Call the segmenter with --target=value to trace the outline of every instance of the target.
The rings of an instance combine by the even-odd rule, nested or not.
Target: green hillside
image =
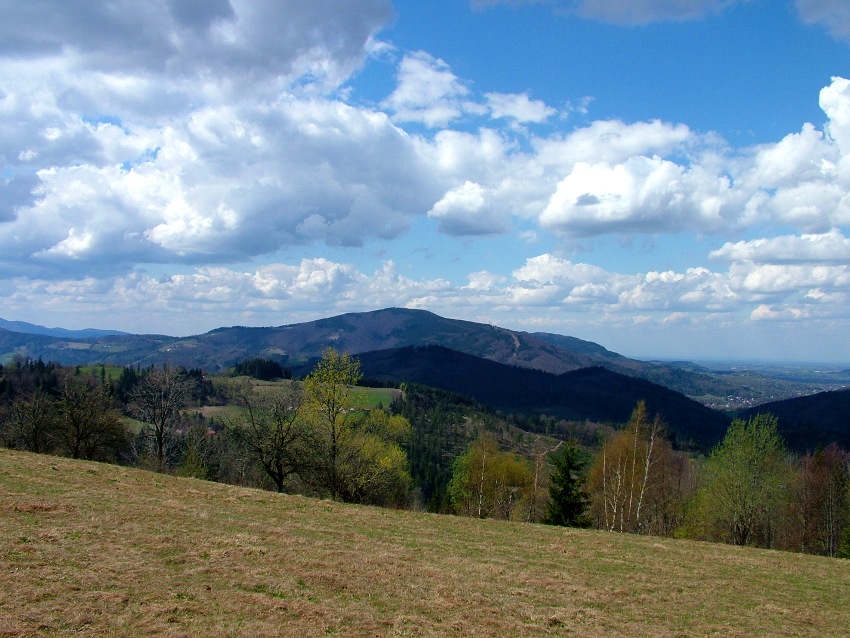
[[[366,508],[173,477],[125,468],[0,449],[0,636],[70,635],[163,636],[612,636],[841,636],[850,624],[847,601],[850,561],[683,541]]]

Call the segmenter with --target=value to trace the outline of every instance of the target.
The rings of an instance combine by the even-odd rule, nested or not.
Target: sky
[[[0,318],[68,328],[90,327],[183,336],[232,325],[277,326],[353,312],[401,306],[514,329],[573,335],[635,358],[819,361],[850,364],[850,6],[845,0],[120,0],[0,0],[0,312]]]

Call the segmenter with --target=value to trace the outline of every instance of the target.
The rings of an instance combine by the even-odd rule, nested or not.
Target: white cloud
[[[401,122],[419,122],[431,127],[443,127],[462,116],[466,112],[480,114],[484,112],[484,108],[468,99],[469,89],[463,85],[447,64],[423,51],[404,56],[400,63],[397,77],[398,85],[391,95],[382,103],[383,107],[394,112],[394,119]]]
[[[26,60],[0,69],[0,111],[23,124],[0,128],[0,152],[17,162],[0,192],[6,198],[0,211],[0,245],[5,248],[0,266],[9,272],[73,269],[125,270],[135,263],[219,263],[269,254],[285,246],[315,242],[356,247],[371,239],[390,239],[405,233],[414,217],[429,215],[443,232],[455,236],[506,233],[519,220],[559,234],[581,236],[691,231],[724,234],[775,222],[813,234],[850,224],[850,162],[845,146],[850,143],[850,83],[837,77],[821,93],[821,104],[829,119],[825,134],[808,124],[775,144],[733,152],[712,135],[697,135],[686,126],[661,122],[598,121],[567,132],[526,136],[520,144],[512,130],[480,127],[474,133],[442,128],[429,136],[412,136],[382,112],[348,104],[341,98],[296,91],[246,96],[236,101],[203,83],[208,100],[190,105],[188,93],[178,98],[160,126],[152,126],[145,108],[122,96],[141,94],[136,82],[98,71],[118,88],[106,91],[108,106],[116,106],[118,114],[92,119],[85,112],[94,101],[94,75],[72,75],[68,60],[53,76]],[[399,64],[400,85],[386,102],[412,119],[435,125],[484,108],[444,63],[422,52],[405,56]],[[523,95],[489,94],[491,112],[529,120],[549,114],[544,105]],[[59,99],[70,91],[87,97],[69,108]]]
[[[771,211],[774,222],[812,233],[822,232],[832,227],[850,224],[850,196],[844,184],[833,181],[824,183],[819,181],[804,182],[791,188],[782,189],[776,192],[767,208]]]
[[[430,212],[444,231],[454,235],[504,232],[508,216],[537,221],[543,229],[567,235],[591,237],[607,234],[669,233],[687,231],[716,234],[738,233],[745,229],[777,223],[809,233],[818,233],[850,223],[850,169],[840,145],[845,116],[850,125],[850,89],[845,93],[845,81],[837,77],[821,94],[821,103],[829,118],[826,135],[810,124],[774,143],[733,152],[713,135],[697,135],[687,127],[657,121],[628,124],[617,121],[598,121],[561,135],[529,136],[529,146],[515,146],[504,131],[482,129],[476,134],[441,130],[426,152],[452,186]],[[474,184],[474,198],[459,196],[472,194],[467,183]]]
[[[0,27],[0,155],[4,160],[0,189],[0,272],[125,271],[136,263],[222,262],[274,251],[281,246],[315,240],[355,246],[372,237],[391,238],[406,230],[412,216],[424,214],[445,189],[422,164],[415,141],[379,111],[355,108],[324,94],[349,77],[376,47],[373,37],[392,15],[388,0],[357,0],[331,12],[305,0],[284,3],[240,0],[204,3],[124,2],[119,10],[97,3],[80,7],[69,3],[44,0],[28,4],[0,2],[6,19]]]
[[[758,149],[754,161],[753,176],[756,187],[771,189],[793,186],[806,181],[827,181],[831,176],[831,169],[838,157],[838,150],[835,145],[824,139],[824,135],[810,124],[806,124],[800,133],[790,134],[777,143],[766,145]]]
[[[750,317],[753,321],[761,322],[768,321],[798,321],[808,319],[808,313],[803,309],[794,307],[780,306],[772,306],[763,304],[759,306],[751,312]]]
[[[89,162],[73,166],[57,166],[38,171],[40,183],[30,207],[17,205],[16,220],[0,225],[0,243],[6,247],[0,266],[24,262],[34,256],[35,263],[63,268],[61,257],[71,257],[82,268],[106,263],[120,270],[133,262],[172,262],[222,261],[272,252],[283,245],[316,240],[334,244],[357,245],[371,237],[390,238],[404,232],[413,216],[426,213],[438,196],[439,180],[422,164],[415,142],[392,124],[384,113],[353,108],[335,100],[289,97],[275,104],[205,107],[189,114],[188,119],[156,132],[125,131],[113,126],[86,129],[93,148],[101,148]],[[83,245],[77,239],[84,235],[89,238]],[[120,159],[134,164],[125,169]]]
[[[822,89],[820,93],[819,104],[829,119],[826,129],[832,139],[836,142],[837,146],[845,160],[850,154],[850,80],[839,77],[833,77],[830,85]]]
[[[469,274],[468,279],[467,289],[475,291],[487,291],[494,290],[500,284],[504,283],[506,279],[501,276],[488,271],[480,271]]]
[[[659,121],[627,123],[617,120],[601,120],[571,131],[564,135],[554,135],[550,137],[535,140],[535,148],[542,162],[560,167],[570,166],[578,162],[599,162],[618,163],[636,155],[664,155],[683,152],[691,145],[698,143],[699,139],[687,126],[679,124],[671,124]]]
[[[827,233],[819,234],[788,235],[769,239],[765,238],[724,244],[721,248],[710,253],[710,258],[731,261],[751,261],[757,263],[781,264],[802,262],[815,263],[827,262],[850,263],[850,239],[846,238],[839,229],[833,229]]]
[[[428,216],[439,220],[439,230],[451,235],[478,235],[502,232],[506,229],[506,220],[500,215],[494,212],[488,200],[490,195],[478,184],[467,180],[464,184],[447,192],[428,212]]]
[[[722,224],[729,208],[736,202],[729,183],[722,177],[707,175],[697,169],[688,170],[681,166],[658,157],[635,156],[618,165],[578,163],[560,183],[540,217],[540,222],[546,227],[569,234],[580,235],[591,235],[611,232],[669,232],[692,226],[714,229]]]
[[[558,112],[554,109],[548,106],[542,100],[531,100],[527,94],[486,93],[485,96],[493,118],[509,118],[521,123],[543,123]]]
[[[523,266],[514,270],[512,274],[515,281],[524,284],[538,285],[557,284],[561,286],[572,286],[590,283],[601,283],[608,280],[609,275],[604,269],[586,264],[576,264],[569,260],[550,254],[544,254],[526,260]]]
[[[755,264],[747,262],[736,262],[730,266],[729,275],[730,284],[732,288],[751,295],[757,300],[759,295],[767,295],[774,299],[776,295],[794,295],[799,291],[805,292],[812,289],[829,290],[847,290],[850,285],[850,267],[845,265],[803,264]]]

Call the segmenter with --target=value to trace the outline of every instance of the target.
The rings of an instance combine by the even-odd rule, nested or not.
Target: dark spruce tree
[[[278,362],[273,360],[261,358],[253,358],[253,359],[236,362],[231,376],[249,376],[256,379],[269,381],[279,379],[290,379],[292,375],[290,370],[284,367]]]
[[[591,521],[586,512],[590,501],[589,495],[583,490],[583,479],[581,475],[584,466],[579,448],[574,441],[564,442],[561,450],[555,453],[551,459],[554,468],[550,478],[549,490],[550,494],[550,499],[543,522],[547,524],[572,527],[586,528],[591,526]]]

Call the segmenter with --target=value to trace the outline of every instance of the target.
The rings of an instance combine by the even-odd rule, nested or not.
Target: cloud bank
[[[573,125],[568,107],[547,104],[529,92],[503,93],[481,90],[457,75],[446,62],[423,51],[398,51],[378,37],[392,18],[392,6],[385,0],[355,0],[330,14],[311,1],[255,1],[75,3],[44,0],[23,3],[6,0],[0,30],[0,284],[7,311],[63,307],[87,317],[103,312],[141,313],[163,332],[179,317],[205,314],[217,322],[268,324],[281,315],[310,318],[342,311],[401,305],[484,318],[511,311],[528,318],[563,311],[612,323],[705,321],[798,322],[806,320],[847,323],[850,286],[850,80],[835,76],[817,96],[826,123],[804,123],[775,143],[734,149],[716,135],[673,122],[600,120]],[[407,236],[418,223],[459,241],[515,235],[548,239],[564,248],[516,259],[504,269],[478,268],[463,281],[402,274],[391,258],[375,270],[319,256],[278,262],[292,249],[375,246]],[[569,259],[570,243],[601,238],[676,237],[687,234],[713,241],[706,262],[675,270],[623,272]],[[725,10],[734,1],[672,2],[584,2],[556,3],[583,17],[625,24],[694,19]],[[379,101],[367,102],[356,97],[351,80],[376,54],[394,59],[394,86]],[[801,17],[846,38],[849,19],[843,4],[797,0]],[[150,275],[153,266],[172,274]]]

